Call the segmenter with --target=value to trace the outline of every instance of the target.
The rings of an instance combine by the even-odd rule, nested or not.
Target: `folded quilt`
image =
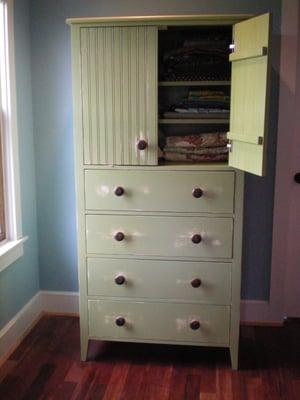
[[[226,132],[215,132],[211,133],[204,133],[196,135],[172,136],[168,136],[166,139],[166,147],[177,147],[182,148],[180,147],[193,148],[198,147],[202,148],[211,147],[222,147],[222,146],[226,147],[227,143],[227,137]]]
[[[201,148],[197,147],[195,148],[179,147],[175,147],[165,146],[164,148],[164,152],[172,153],[185,154],[198,155],[223,154],[227,154],[228,152],[228,148],[224,146],[220,147],[215,147]]]
[[[188,153],[190,154],[184,154],[172,152],[165,152],[164,155],[164,159],[167,161],[173,161],[178,162],[176,161],[185,162],[208,162],[227,161],[228,159],[228,154],[194,154]]]

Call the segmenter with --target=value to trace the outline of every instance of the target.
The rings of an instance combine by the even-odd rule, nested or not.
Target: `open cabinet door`
[[[269,66],[270,14],[265,14],[236,24],[233,29],[234,51],[230,56],[230,60],[232,64],[231,107],[230,118],[230,130],[227,137],[230,141],[229,165],[238,169],[262,176],[265,172],[266,159],[268,92]]]

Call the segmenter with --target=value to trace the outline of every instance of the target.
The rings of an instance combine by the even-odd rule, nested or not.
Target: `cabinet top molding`
[[[223,14],[198,14],[194,15],[170,15],[136,16],[93,17],[79,18],[70,18],[66,19],[66,23],[70,25],[135,25],[139,24],[146,25],[190,25],[194,24],[201,25],[230,25],[253,16],[250,14],[235,14],[231,15]]]

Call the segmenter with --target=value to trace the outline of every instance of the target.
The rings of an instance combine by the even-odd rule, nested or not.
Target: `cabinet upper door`
[[[81,79],[82,121],[84,152],[84,164],[146,165],[157,165],[157,36],[157,27],[149,26],[135,27],[81,27],[80,32]]]
[[[232,64],[231,107],[230,120],[230,130],[227,138],[231,140],[231,147],[229,155],[229,164],[234,167],[260,176],[264,175],[266,161],[268,92],[269,66],[270,14],[265,14],[236,24],[233,29],[234,47],[234,51],[230,56],[230,60]]]

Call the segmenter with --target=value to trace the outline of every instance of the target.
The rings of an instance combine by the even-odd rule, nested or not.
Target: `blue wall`
[[[274,45],[273,59],[270,130],[271,134],[268,173],[266,179],[247,175],[246,183],[244,251],[242,297],[254,299],[267,299],[269,291],[273,202],[273,192],[278,86],[277,80],[279,59],[280,0],[229,0],[192,1],[166,0],[112,0],[108,1],[58,0],[54,1],[44,0],[31,0],[32,75],[33,79],[33,106],[37,183],[40,283],[42,289],[74,291],[78,289],[77,280],[76,252],[75,203],[73,158],[71,78],[70,29],[65,23],[66,17],[122,15],[137,15],[211,13],[249,13],[258,14],[268,11],[273,12],[274,22]]]
[[[17,88],[18,125],[19,129],[19,152],[21,176],[21,192],[23,227],[23,231],[24,235],[29,237],[24,246],[24,256],[0,273],[0,329],[24,306],[39,289],[38,251],[37,234],[36,200],[34,154],[32,113],[30,41],[29,16],[29,2],[25,0],[15,0],[14,25],[15,23],[15,37]]]

